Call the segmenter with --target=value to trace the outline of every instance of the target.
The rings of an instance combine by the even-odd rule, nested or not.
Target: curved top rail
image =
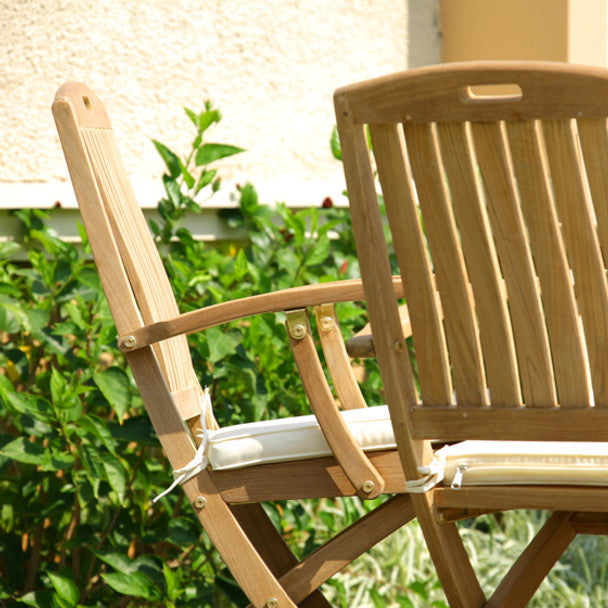
[[[533,119],[541,115],[545,118],[588,118],[608,116],[608,77],[605,69],[593,67],[541,61],[480,61],[462,63],[444,64],[411,70],[340,88],[335,93],[336,99],[343,99],[351,108],[354,123],[387,124],[402,122],[431,122],[516,120]],[[490,85],[515,85],[516,94],[479,96],[471,92],[471,87],[483,87]],[[575,78],[578,86],[572,86]]]

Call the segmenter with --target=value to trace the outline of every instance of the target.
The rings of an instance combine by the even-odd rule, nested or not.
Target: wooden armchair
[[[608,533],[608,388],[608,70],[540,62],[476,62],[429,67],[345,87],[335,93],[335,105],[353,223],[375,348],[406,479],[420,481],[421,491],[410,496],[451,607],[524,606],[576,533],[604,534]],[[522,508],[555,511],[488,600],[484,597],[453,521],[481,513]],[[407,303],[417,366],[415,376],[404,341],[376,191],[377,170]],[[461,442],[434,452],[430,441]],[[367,127],[371,135],[373,154],[368,151]]]
[[[332,303],[364,298],[360,280],[314,285],[228,302],[180,315],[159,255],[125,173],[106,111],[94,93],[82,84],[68,83],[58,90],[53,109],[64,153],[102,283],[119,333],[119,345],[123,349],[164,450],[201,524],[255,608],[326,607],[330,605],[317,588],[368,548],[414,517],[386,407],[366,408],[349,365]],[[286,339],[290,344],[315,416],[241,425],[218,430],[210,403],[194,373],[185,335],[243,317],[271,311],[287,311]],[[383,493],[397,494],[299,563],[265,514],[260,501],[350,496],[373,498]],[[347,409],[340,413],[318,358],[308,319],[309,307],[317,316],[321,343],[339,401]],[[197,448],[194,430],[203,426],[205,441]],[[401,281],[395,278],[394,288],[401,293]]]

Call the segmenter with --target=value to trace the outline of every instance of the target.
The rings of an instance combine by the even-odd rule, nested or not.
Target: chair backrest
[[[608,70],[539,62],[476,62],[429,67],[346,87],[336,92],[335,103],[354,229],[376,350],[392,417],[406,432],[408,439],[493,439],[608,440],[608,285],[606,276],[608,249]],[[417,372],[412,371],[400,328],[375,184],[377,172],[409,310]],[[499,85],[511,85],[504,93],[494,92]],[[367,129],[371,138],[372,155],[368,152]]]
[[[53,106],[53,112],[83,220],[108,302],[119,334],[126,334],[144,325],[178,316],[179,310],[161,259],[142,212],[138,205],[120,155],[106,110],[96,95],[87,86],[77,83],[67,83],[58,90]],[[187,420],[201,414],[202,391],[194,372],[186,338],[181,336],[154,345],[154,351],[166,383],[182,418]]]

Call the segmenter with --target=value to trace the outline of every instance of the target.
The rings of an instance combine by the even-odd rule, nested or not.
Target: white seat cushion
[[[435,472],[439,469],[442,473],[435,477],[444,485],[451,485],[456,480],[454,487],[462,485],[518,485],[527,484],[608,485],[608,443],[588,442],[547,442],[479,441],[470,440],[442,448],[437,452]],[[305,416],[243,424],[207,432],[206,455],[213,470],[224,470],[269,463],[317,458],[332,455],[315,416]],[[354,437],[364,451],[392,449],[396,446],[387,405],[340,412]]]
[[[210,431],[207,438],[207,456],[213,470],[225,470],[266,463],[317,458],[333,454],[314,415],[303,416],[242,424]],[[342,411],[341,414],[358,444],[366,451],[396,448],[393,431],[387,406],[376,406]]]
[[[469,440],[439,450],[436,455],[441,459],[445,458],[443,484],[452,484],[457,476],[455,486],[464,485],[592,485],[603,486],[608,485],[608,443],[592,442],[530,442],[508,441],[481,441]],[[460,474],[456,473],[460,466]]]

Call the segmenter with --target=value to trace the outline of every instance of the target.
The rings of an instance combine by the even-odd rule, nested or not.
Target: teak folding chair
[[[160,442],[200,522],[251,603],[258,608],[322,608],[330,605],[317,588],[361,553],[414,517],[386,406],[366,408],[346,355],[333,303],[364,298],[360,280],[353,280],[302,287],[228,302],[180,315],[159,255],[129,183],[105,109],[93,92],[82,84],[68,83],[58,90],[52,110],[93,254],[119,335],[119,346],[125,353]],[[185,335],[243,317],[271,311],[286,311],[286,340],[290,344],[314,415],[218,429],[208,398],[196,379]],[[263,511],[260,501],[351,496],[374,498],[383,493],[395,495],[299,563]],[[321,344],[338,399],[334,398],[319,360],[308,319],[308,309],[315,309]],[[197,449],[195,436],[202,425],[205,439]],[[400,280],[395,280],[395,288],[400,292]]]
[[[576,534],[608,534],[608,251],[608,70],[543,62],[471,62],[428,67],[345,87],[335,93],[335,105],[357,249],[376,353],[406,479],[420,481],[418,492],[410,495],[450,607],[524,606]],[[522,508],[554,512],[487,601],[475,575],[453,521],[483,513]],[[377,171],[410,319],[416,368],[410,362],[401,327],[376,188]],[[434,452],[430,439],[449,445]]]

